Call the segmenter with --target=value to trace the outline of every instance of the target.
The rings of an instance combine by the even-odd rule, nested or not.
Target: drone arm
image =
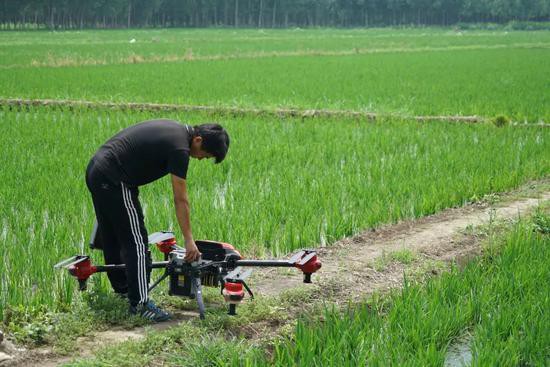
[[[55,268],[63,268],[67,269],[70,275],[78,279],[79,285],[79,289],[82,291],[86,289],[86,283],[89,277],[95,273],[102,272],[107,272],[120,269],[126,269],[126,264],[93,265],[89,256],[78,255],[63,261],[55,265]],[[168,261],[152,262],[150,265],[151,269],[158,268],[166,268],[168,264]]]
[[[300,269],[304,274],[304,283],[311,283],[311,274],[315,272],[321,268],[321,263],[318,259],[315,251],[309,250],[301,250],[295,254],[288,260],[234,260],[234,266],[264,267],[295,267]]]
[[[287,260],[236,260],[235,263],[236,266],[259,267],[292,267],[295,265]]]
[[[111,264],[107,265],[100,265],[94,266],[96,270],[94,271],[97,272],[108,272],[110,271],[122,269],[122,270],[126,269],[126,264]],[[150,264],[150,269],[166,268],[168,261],[161,261],[157,262],[154,262]]]

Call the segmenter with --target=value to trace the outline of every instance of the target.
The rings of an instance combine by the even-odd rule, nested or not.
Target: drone
[[[186,249],[177,245],[174,233],[169,231],[162,231],[151,234],[148,238],[149,245],[155,245],[164,256],[164,260],[156,262],[149,260],[147,265],[151,269],[164,269],[164,273],[149,287],[149,292],[160,284],[165,279],[169,277],[168,294],[172,296],[186,297],[197,300],[200,318],[205,320],[205,307],[202,294],[202,286],[211,287],[220,287],[220,292],[229,306],[228,315],[236,315],[236,307],[243,300],[246,290],[252,300],[255,295],[245,281],[251,274],[254,267],[293,267],[301,270],[304,275],[303,283],[311,283],[311,275],[321,268],[321,263],[317,256],[316,251],[308,249],[299,250],[286,260],[260,260],[244,259],[239,252],[230,244],[223,242],[208,240],[196,240],[195,242],[201,254],[200,259],[190,263],[185,261]],[[87,280],[95,273],[107,272],[126,268],[126,264],[94,265],[89,255],[76,255],[60,262],[53,267],[57,269],[67,269],[70,275],[78,280],[80,291],[85,291],[87,286]]]

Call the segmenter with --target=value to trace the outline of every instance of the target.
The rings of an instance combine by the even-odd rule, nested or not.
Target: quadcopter
[[[202,294],[202,286],[213,287],[220,287],[220,292],[229,306],[228,315],[236,315],[236,306],[243,300],[246,290],[252,300],[255,295],[245,281],[252,272],[253,267],[292,267],[300,269],[304,275],[304,283],[311,283],[311,275],[322,267],[315,250],[306,249],[295,252],[288,260],[264,260],[244,259],[239,252],[231,244],[209,240],[196,240],[195,242],[201,254],[200,259],[190,263],[185,260],[186,249],[178,246],[173,232],[163,231],[151,234],[148,238],[149,245],[154,244],[164,256],[164,260],[155,262],[150,260],[150,255],[147,266],[151,269],[163,269],[164,273],[149,287],[149,292],[160,284],[164,279],[169,278],[168,295],[185,297],[197,300],[200,318],[205,319],[205,307]],[[126,268],[126,264],[94,265],[89,255],[77,255],[57,263],[54,268],[67,269],[70,275],[78,279],[80,291],[85,291],[88,278],[96,273],[107,272]]]

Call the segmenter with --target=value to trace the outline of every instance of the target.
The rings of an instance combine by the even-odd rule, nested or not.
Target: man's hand
[[[184,260],[188,262],[192,262],[200,259],[201,254],[198,249],[194,241],[195,240],[187,242],[185,246],[186,250],[186,254]]]

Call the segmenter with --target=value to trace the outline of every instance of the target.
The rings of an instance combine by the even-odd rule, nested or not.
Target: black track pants
[[[88,166],[86,173],[86,183],[91,194],[98,224],[95,244],[102,248],[106,264],[116,264],[125,263],[127,267],[126,271],[119,270],[108,273],[109,280],[115,292],[120,293],[128,293],[130,304],[135,305],[147,302],[148,298],[148,287],[150,275],[150,269],[147,265],[149,258],[147,232],[144,223],[142,209],[138,199],[139,192],[137,187],[128,187],[123,183],[113,183],[95,166],[92,160]]]

